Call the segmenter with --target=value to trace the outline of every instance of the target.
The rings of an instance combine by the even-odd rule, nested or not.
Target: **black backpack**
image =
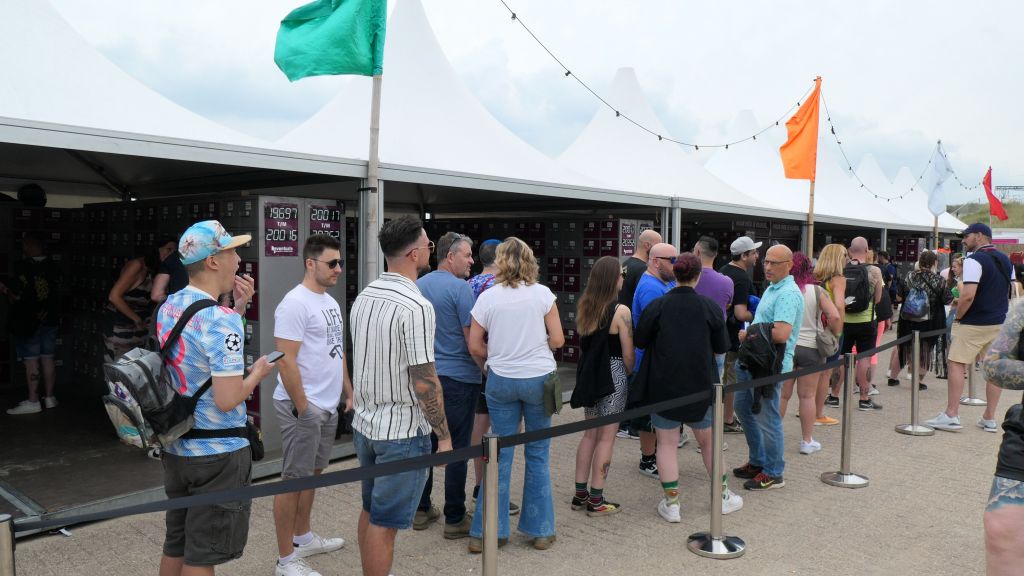
[[[868,309],[873,299],[867,267],[857,263],[850,263],[845,266],[843,273],[846,280],[845,303],[845,309],[846,313],[853,313],[862,312]]]

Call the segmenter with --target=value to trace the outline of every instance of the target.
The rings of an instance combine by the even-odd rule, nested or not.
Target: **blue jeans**
[[[545,412],[543,396],[543,384],[547,375],[533,378],[506,378],[489,371],[487,378],[486,396],[494,434],[501,436],[515,435],[518,431],[520,422],[524,418],[526,432],[550,427],[551,419]],[[526,459],[521,511],[517,530],[531,537],[542,537],[555,535],[554,507],[550,479],[549,451],[550,439],[525,444],[524,451]],[[510,479],[515,448],[502,448],[499,455],[499,498],[497,506],[499,522],[498,538],[508,538],[510,533],[509,517]],[[481,537],[483,515],[484,491],[480,491],[470,533],[474,537]]]
[[[385,528],[406,529],[412,525],[419,496],[427,476],[427,469],[418,469],[402,473],[363,480],[361,493],[363,510],[369,512],[371,524]],[[353,435],[353,441],[358,458],[361,467],[397,461],[428,454],[430,449],[429,436],[425,434],[402,440],[372,440],[355,431]]]
[[[755,415],[751,411],[755,393],[762,394],[760,389],[743,390],[735,393],[734,405],[737,415],[741,421],[748,446],[750,464],[763,468],[763,472],[771,476],[782,476],[785,468],[783,427],[779,409],[781,383],[776,383],[770,396],[761,398],[761,412]],[[737,363],[736,368],[737,383],[753,380],[751,374]]]
[[[443,391],[445,413],[451,437],[453,450],[469,446],[480,385],[463,382],[444,376],[439,376]],[[457,524],[461,522],[466,512],[466,495],[467,461],[459,461],[445,466],[445,494],[444,515],[446,524]],[[428,510],[431,505],[431,497],[433,481],[433,468],[430,468],[425,486],[418,506],[418,510]],[[431,434],[432,452],[437,452],[437,437]]]

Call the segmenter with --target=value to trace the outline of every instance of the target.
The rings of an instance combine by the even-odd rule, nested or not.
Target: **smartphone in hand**
[[[284,357],[286,355],[282,352],[278,351],[274,351],[267,355],[267,362],[272,364]]]

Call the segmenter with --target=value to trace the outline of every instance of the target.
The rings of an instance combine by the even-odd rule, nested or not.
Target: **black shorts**
[[[484,415],[488,415],[489,413],[485,395],[486,382],[487,378],[485,373],[482,378],[480,389],[475,409],[475,414]]]
[[[247,541],[251,500],[242,500],[211,505],[166,511],[166,531],[163,555],[174,558],[184,557],[184,564],[192,566],[210,566],[222,564],[241,557]],[[207,456],[183,457],[164,452],[162,458],[166,496],[172,498],[200,494],[247,486],[251,483],[251,449],[247,446],[239,450]]]
[[[841,349],[843,354],[847,354],[852,352],[854,346],[856,346],[858,354],[875,348],[877,336],[877,323],[873,322],[855,323],[848,323],[844,324],[842,347]]]

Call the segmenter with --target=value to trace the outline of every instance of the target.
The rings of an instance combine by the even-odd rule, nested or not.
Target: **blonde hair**
[[[848,254],[846,248],[841,244],[837,244],[833,243],[825,246],[822,250],[817,261],[814,271],[814,275],[817,280],[823,283],[836,276],[842,275],[846,262]]]
[[[523,241],[515,237],[508,237],[498,247],[496,252],[495,265],[498,271],[495,276],[495,283],[504,284],[510,288],[516,288],[522,284],[528,286],[536,283],[539,275],[539,266],[531,248]]]

